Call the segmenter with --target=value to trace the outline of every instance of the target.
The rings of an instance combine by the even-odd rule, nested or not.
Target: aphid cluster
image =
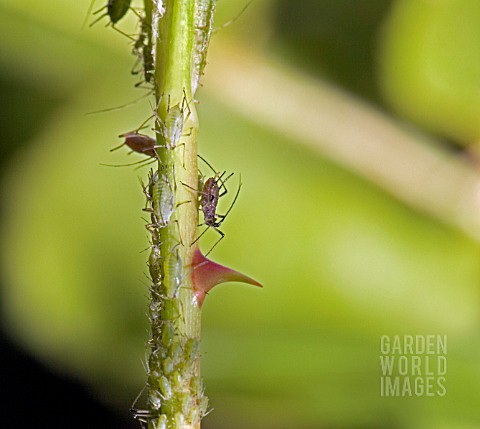
[[[199,373],[200,344],[196,334],[186,334],[183,326],[188,325],[190,314],[181,306],[187,304],[182,295],[188,291],[182,288],[188,278],[193,289],[192,302],[200,306],[209,289],[226,278],[238,280],[241,276],[236,272],[216,265],[205,259],[194,265],[194,259],[187,261],[185,246],[195,246],[191,253],[200,252],[197,243],[209,229],[214,229],[220,236],[207,253],[211,252],[225,236],[220,227],[232,209],[239,195],[241,182],[228,210],[223,214],[218,213],[219,200],[227,193],[227,182],[234,175],[215,171],[209,163],[201,158],[214,173],[208,177],[202,176],[196,188],[180,182],[177,175],[185,176],[186,143],[181,140],[192,133],[191,104],[206,62],[207,49],[213,29],[213,16],[216,0],[197,0],[194,14],[195,38],[193,45],[191,88],[181,94],[156,94],[157,102],[153,115],[137,129],[120,135],[124,140],[123,144],[132,151],[146,156],[138,165],[144,165],[153,162],[158,164],[158,170],[150,170],[147,183],[142,185],[146,198],[145,212],[150,216],[146,226],[151,235],[151,252],[149,258],[149,271],[151,276],[149,315],[152,331],[148,344],[150,352],[147,362],[147,385],[148,397],[145,409],[136,408],[135,402],[131,410],[133,415],[142,425],[159,429],[183,429],[187,427],[199,427],[200,419],[207,414],[208,402]],[[108,24],[131,40],[132,52],[137,60],[132,72],[144,76],[136,86],[147,87],[152,95],[155,81],[156,52],[162,52],[164,47],[155,45],[163,26],[161,19],[165,12],[164,0],[153,0],[145,3],[145,10],[134,9],[132,0],[104,0],[107,4],[94,14],[103,13],[95,22],[105,17],[109,20]],[[176,210],[183,204],[192,204],[202,212],[205,229],[199,236],[186,228],[181,230],[179,220],[184,214],[182,209]],[[115,27],[130,12],[138,17],[137,35],[129,35]],[[148,122],[153,123],[154,137],[140,132]],[[205,278],[213,274],[208,272],[207,265],[214,274],[215,279],[196,289]],[[189,202],[180,200],[184,194],[191,195]],[[175,151],[183,149],[183,164],[181,160],[182,152]],[[185,236],[190,235],[185,243],[182,231]],[[176,96],[175,101],[171,102],[170,96]],[[197,295],[200,289],[202,293],[201,299]],[[162,69],[157,74],[162,77]]]
[[[163,165],[158,171],[150,171],[148,184],[143,187],[147,201],[146,212],[150,213],[151,221],[147,226],[152,235],[152,249],[149,260],[149,266],[152,283],[150,290],[151,300],[149,315],[152,328],[152,336],[149,341],[151,352],[147,363],[148,371],[148,409],[138,409],[133,405],[131,411],[135,419],[145,426],[152,424],[157,428],[168,428],[183,429],[187,426],[195,428],[207,411],[208,401],[204,394],[203,388],[196,367],[199,351],[199,340],[178,335],[178,325],[183,317],[178,296],[181,287],[185,278],[185,264],[179,252],[180,241],[172,246],[166,256],[161,254],[161,247],[164,240],[174,240],[172,231],[165,227],[173,222],[179,223],[171,217],[180,204],[175,201],[176,186],[172,179],[174,171]],[[165,409],[181,409],[172,415],[166,413]]]

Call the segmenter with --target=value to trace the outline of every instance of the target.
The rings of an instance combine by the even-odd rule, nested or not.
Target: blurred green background
[[[219,287],[208,296],[203,311],[202,369],[213,411],[205,420],[204,428],[350,428],[468,429],[480,427],[479,242],[470,235],[417,210],[329,156],[302,143],[301,138],[244,116],[210,79],[199,91],[200,151],[216,168],[241,173],[244,184],[237,204],[222,228],[226,236],[211,258],[248,274],[264,283],[264,290],[232,284]],[[134,62],[128,40],[102,24],[81,29],[90,1],[0,0],[1,188],[1,304],[3,332],[9,343],[17,344],[55,376],[76,381],[110,412],[125,418],[114,427],[137,427],[126,419],[128,408],[143,384],[147,323],[146,312],[148,283],[146,265],[148,238],[142,215],[144,200],[138,178],[146,178],[147,169],[103,167],[101,163],[119,164],[138,160],[124,151],[108,152],[120,142],[117,135],[137,127],[151,111],[147,99],[126,108],[92,115],[86,113],[124,104],[142,95],[130,71]],[[296,83],[303,79],[339,87],[353,99],[362,99],[384,113],[387,120],[434,140],[432,148],[457,159],[460,152],[467,168],[476,168],[465,154],[474,152],[480,133],[480,3],[476,0],[303,0],[256,0],[236,22],[213,35],[211,65],[221,60],[223,50],[242,49],[259,58],[271,60]],[[380,335],[448,334],[447,396],[443,397],[384,398],[380,396]],[[14,401],[26,409],[6,408],[0,421],[14,421],[9,427],[26,428],[31,402],[61,419],[57,400],[30,396],[28,391],[47,390],[47,382],[29,378],[20,384],[4,362],[1,384],[19,389]],[[246,4],[245,0],[219,1],[217,25],[234,18]],[[71,410],[70,428],[85,411],[79,404]],[[111,427],[98,418],[88,427]],[[133,21],[128,18],[118,26],[127,30]],[[35,427],[48,427],[38,415]],[[17,391],[2,389],[6,399]],[[277,88],[288,97],[289,87]]]

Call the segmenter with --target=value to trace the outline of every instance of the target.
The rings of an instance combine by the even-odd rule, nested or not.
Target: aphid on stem
[[[132,70],[132,74],[136,75],[142,71],[143,69],[144,79],[137,83],[134,87],[140,87],[143,83],[150,84],[153,82],[154,68],[153,47],[151,39],[151,26],[143,16],[140,19],[141,24],[140,28],[140,32],[133,46],[132,53],[137,56],[137,61]],[[141,70],[136,69],[137,65],[141,62],[143,66]]]
[[[219,228],[226,218],[232,209],[239,195],[242,184],[240,179],[236,194],[230,206],[225,214],[221,214],[217,213],[217,206],[220,198],[228,193],[225,183],[233,176],[233,173],[224,178],[226,172],[218,173],[213,168],[204,158],[198,155],[200,159],[206,163],[210,169],[214,172],[214,176],[203,181],[200,191],[192,188],[186,184],[182,183],[186,187],[199,193],[200,199],[199,203],[204,216],[204,222],[198,226],[204,226],[208,227],[193,241],[191,245],[197,243],[204,234],[211,228],[215,230],[220,236],[220,237],[205,255],[206,257],[212,251],[225,236],[225,235]]]
[[[156,131],[157,137],[157,147],[163,147],[169,150],[175,149],[180,146],[183,146],[183,157],[185,157],[185,143],[177,144],[182,136],[190,135],[191,131],[187,134],[183,134],[184,123],[187,121],[191,113],[185,90],[184,91],[184,96],[181,103],[175,104],[174,106],[170,106],[170,96],[167,106],[167,111],[165,119],[163,120],[156,114],[156,122],[158,125],[159,130]]]
[[[120,145],[111,149],[111,152],[115,151],[126,145],[133,151],[128,154],[135,152],[147,155],[149,158],[141,160],[136,162],[118,165],[108,164],[100,164],[104,166],[115,167],[124,167],[136,165],[139,165],[139,168],[154,162],[158,157],[156,150],[156,140],[146,135],[138,133],[138,130],[134,130],[120,135],[118,136],[125,138],[125,141]]]
[[[185,95],[181,104],[177,104],[172,107],[168,106],[165,121],[155,115],[148,118],[137,129],[120,135],[125,138],[125,142],[110,151],[116,150],[126,144],[132,151],[143,154],[151,158],[158,159],[157,149],[164,148],[172,150],[183,145],[183,158],[185,155],[185,143],[178,144],[183,132],[184,123],[188,118],[191,112]],[[159,126],[159,131],[155,132],[159,136],[158,140],[137,132],[141,129],[145,127],[145,125],[152,117],[156,117],[156,121]],[[126,166],[145,163],[148,164],[151,160],[145,160],[137,163],[121,165]],[[185,117],[185,110],[187,113]]]

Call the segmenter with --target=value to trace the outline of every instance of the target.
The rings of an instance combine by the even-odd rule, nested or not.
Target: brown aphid
[[[156,147],[156,140],[146,135],[141,134],[135,131],[122,134],[119,137],[125,138],[125,142],[120,146],[126,145],[133,151],[140,153],[153,158],[157,158]],[[119,149],[117,148],[111,150]]]
[[[216,212],[219,198],[226,194],[227,190],[225,185],[226,181],[232,177],[233,173],[224,179],[223,178],[225,172],[217,176],[209,178],[204,182],[200,195],[200,203],[202,211],[204,215],[204,223],[201,225],[206,225],[207,227],[197,238],[192,244],[197,242],[209,228],[213,228],[221,236],[206,254],[206,257],[226,235],[219,229],[219,228],[231,210],[237,199],[241,188],[241,182],[240,182],[235,196],[229,208],[225,214],[219,214]],[[221,192],[220,192],[221,188],[225,189]]]
[[[217,215],[216,210],[219,198],[219,187],[216,179],[212,177],[206,180],[203,186],[201,194],[201,201],[200,199],[201,208],[204,214],[204,219],[205,225],[213,227],[219,227],[220,223],[216,219]]]

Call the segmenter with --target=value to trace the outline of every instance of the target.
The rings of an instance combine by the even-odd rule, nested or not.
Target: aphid
[[[177,104],[171,107],[168,102],[167,114],[164,120],[158,117],[156,120],[160,129],[157,133],[159,147],[164,147],[170,150],[176,148],[178,142],[182,136],[185,121],[187,120],[191,113],[185,91],[184,92],[184,97],[181,104]],[[183,142],[184,150],[185,155],[185,145]],[[185,111],[187,111],[186,117],[185,115]]]
[[[169,381],[165,376],[161,376],[160,381],[159,387],[162,394],[165,400],[169,400],[173,395],[173,391],[171,385]]]
[[[176,413],[174,419],[175,425],[175,429],[184,429],[185,427],[185,419],[183,414],[181,413]]]
[[[107,7],[107,13],[110,18],[111,22],[114,24],[124,17],[130,8],[131,0],[108,0]]]
[[[116,150],[125,145],[126,145],[133,151],[152,157],[157,158],[156,147],[156,140],[146,135],[141,134],[136,131],[132,131],[122,134],[118,137],[125,138],[125,142],[119,146],[114,148],[110,150],[112,151]]]
[[[152,215],[152,221],[154,222],[154,226],[162,228],[168,224],[175,209],[175,204],[174,189],[169,180],[168,176],[164,174],[161,174],[159,179],[159,173],[157,170],[150,178],[148,194],[151,196],[152,206],[150,209],[144,209],[147,211],[151,211]]]
[[[137,56],[137,61],[133,67],[132,74],[137,74],[141,71],[136,69],[137,64],[142,61],[143,65],[144,81],[139,82],[134,86],[138,87],[144,83],[152,83],[153,79],[154,65],[154,60],[152,50],[153,48],[151,38],[151,27],[144,17],[140,18],[141,24],[140,33],[135,41],[132,53]]]
[[[112,167],[124,167],[128,166],[139,165],[139,168],[154,162],[156,158],[158,158],[157,154],[156,149],[157,148],[155,139],[143,134],[138,133],[138,130],[134,130],[120,135],[118,136],[125,138],[125,141],[120,145],[110,150],[111,152],[117,150],[125,145],[126,145],[133,151],[128,154],[135,152],[147,155],[149,158],[141,160],[136,162],[124,164],[117,165],[109,164],[100,164],[102,165]]]
[[[174,298],[183,280],[182,276],[183,272],[183,262],[177,250],[176,251],[169,253],[164,263],[164,283],[167,290],[167,298]]]
[[[93,13],[95,15],[106,9],[106,13],[103,14],[93,22],[89,25],[91,26],[106,16],[110,17],[111,24],[114,25],[124,17],[130,8],[131,0],[108,0],[107,4],[103,7]],[[94,0],[92,0],[93,5]]]
[[[230,212],[238,197],[242,183],[240,182],[235,196],[229,208],[226,213],[222,215],[217,213],[217,207],[219,199],[227,193],[228,191],[225,185],[226,181],[230,179],[233,175],[233,172],[223,180],[223,176],[227,173],[225,172],[218,175],[210,164],[204,159],[200,157],[215,173],[215,176],[207,179],[203,184],[200,194],[200,203],[201,209],[204,215],[204,222],[198,226],[206,225],[207,227],[196,239],[191,245],[195,244],[205,233],[210,227],[219,233],[220,237],[205,255],[206,256],[214,249],[219,242],[223,239],[225,235],[219,228]],[[222,193],[220,190],[223,188]]]

